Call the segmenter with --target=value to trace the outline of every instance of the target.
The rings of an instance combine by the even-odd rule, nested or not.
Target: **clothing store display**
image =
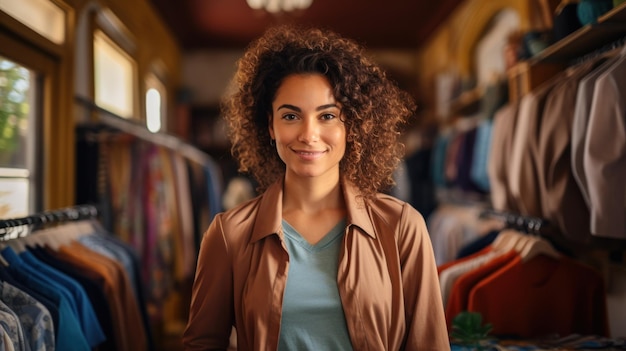
[[[626,192],[626,184],[622,180],[626,175],[626,137],[623,119],[626,114],[621,97],[625,88],[617,77],[623,76],[622,68],[626,49],[622,49],[621,54],[614,50],[593,56],[561,71],[522,97],[519,103],[510,103],[500,108],[494,115],[490,148],[488,152],[489,198],[493,209],[549,220],[564,237],[574,241],[584,242],[593,236],[612,238],[626,238],[626,196],[614,196]],[[439,152],[444,158],[447,175],[459,174],[459,166],[465,163],[459,161],[452,167],[448,158],[451,153],[458,154],[462,149],[447,151],[442,143]],[[454,138],[472,138],[470,133],[456,133]],[[458,182],[438,187],[458,187]],[[607,144],[607,140],[615,141]]]
[[[427,222],[437,265],[439,266],[455,259],[456,255],[460,248],[480,237],[486,229],[480,228],[478,221],[479,208],[458,206],[447,204],[442,204],[428,217]]]
[[[585,143],[583,161],[589,192],[591,219],[591,233],[598,236],[622,239],[626,239],[626,184],[624,180],[626,176],[626,105],[624,99],[626,88],[624,77],[626,77],[626,46],[619,52],[617,61],[604,71],[596,80]]]
[[[53,350],[55,346],[54,324],[49,311],[44,305],[25,291],[18,288],[3,280],[0,284],[0,301],[3,301],[9,311],[13,311],[23,330],[25,343],[29,344],[31,350]]]
[[[219,168],[208,155],[199,163],[197,158],[187,157],[185,153],[136,136],[120,132],[98,132],[87,129],[78,131],[78,140],[86,146],[77,156],[77,163],[85,166],[77,167],[77,177],[81,180],[76,186],[91,187],[93,182],[98,184],[96,193],[87,192],[91,197],[80,197],[86,203],[108,204],[105,208],[109,209],[108,222],[102,222],[105,229],[115,233],[116,237],[133,248],[139,260],[139,270],[133,280],[140,281],[145,293],[142,297],[147,317],[143,318],[156,325],[166,324],[170,321],[185,320],[188,303],[187,291],[177,288],[189,284],[193,277],[201,234],[208,226],[212,217],[222,210],[221,203],[222,178]],[[77,188],[77,194],[83,194],[83,188]],[[96,167],[99,171],[94,173],[92,167]]]
[[[477,128],[476,133],[471,164],[470,165],[470,174],[471,180],[474,185],[480,192],[489,193],[490,191],[490,184],[488,172],[488,164],[490,155],[491,145],[493,134],[493,118],[487,118],[480,123]]]
[[[445,151],[444,175],[445,183],[447,187],[455,187],[460,184],[458,184],[459,171],[460,165],[457,163],[463,158],[459,155],[462,149],[467,134],[460,132],[454,132],[450,137],[450,141]]]
[[[91,211],[93,207],[79,207],[78,211],[73,208],[33,215],[26,218],[0,221],[0,225],[5,229],[25,223],[51,225],[55,226],[34,229],[26,235],[0,241],[0,255],[7,265],[0,265],[0,295],[5,304],[18,318],[13,333],[7,335],[20,350],[153,350],[150,327],[145,309],[144,292],[136,280],[139,262],[129,246],[105,231],[95,219],[83,219],[75,213],[84,209]],[[23,340],[28,344],[25,349],[21,344]]]
[[[613,0],[580,0],[577,7],[577,16],[583,26],[589,24],[596,23],[598,18],[613,8]]]
[[[578,1],[563,0],[556,12],[553,21],[553,41],[558,41],[566,37],[577,30],[582,27],[577,11],[578,5]]]
[[[517,112],[519,107],[513,102],[502,107],[495,113],[492,131],[493,133],[489,159],[487,167],[491,192],[491,205],[495,210],[518,212],[518,206],[515,202],[509,186],[508,186],[510,158],[513,146],[514,134],[518,116]]]
[[[252,350],[535,351],[626,350],[626,0],[519,0],[349,2],[316,1],[310,9],[272,13],[245,5],[240,1],[0,0],[0,331],[0,351],[141,351]],[[323,103],[308,86],[296,91],[280,87],[281,68],[263,85],[264,75],[251,79],[273,63],[257,54],[276,45],[264,40],[241,62],[245,39],[239,31],[290,23],[313,25],[339,18],[337,29],[371,43],[366,61],[337,66],[329,59],[311,53],[298,69],[312,64],[328,77]],[[462,345],[452,334],[454,317],[472,311],[493,328],[479,345]],[[322,171],[337,187],[321,198],[317,187],[317,164],[339,139],[338,174]],[[401,93],[400,100],[386,99],[387,115],[375,113],[367,96],[385,89],[387,77]],[[327,228],[339,222],[313,246],[296,230],[319,218]],[[358,181],[383,193],[361,198],[356,181],[370,172],[376,176]],[[371,73],[383,73],[384,83],[353,72],[363,63]],[[299,147],[299,166],[291,167],[280,159]],[[364,134],[394,136],[379,143],[365,142]],[[428,4],[426,11],[400,11],[410,4]],[[275,5],[283,1],[246,0],[249,5]],[[374,147],[385,154],[368,163]],[[393,110],[408,118],[405,123],[384,127],[400,120]],[[72,204],[78,206],[53,212],[45,209]],[[6,218],[27,211],[35,212],[21,219]],[[261,153],[250,152],[249,146],[264,146]],[[401,13],[396,24],[382,22]],[[311,233],[322,235],[322,228],[311,227]],[[256,131],[248,121],[263,122]],[[251,64],[234,73],[240,62]],[[329,121],[342,127],[331,132]],[[35,7],[48,18],[35,17]],[[296,39],[293,30],[282,39]],[[338,10],[353,14],[341,19]],[[230,80],[245,82],[237,89]],[[335,13],[322,11],[329,3]],[[311,45],[311,37],[298,39]]]
[[[572,103],[577,94],[579,82],[584,76],[590,73],[598,62],[588,61],[567,71],[563,81],[553,87],[547,98],[538,137],[538,158],[539,192],[542,203],[542,210],[541,217],[554,221],[558,228],[571,239],[582,240],[589,237],[589,212],[581,192],[574,178],[571,165],[571,148],[572,127],[576,105]]]
[[[554,251],[544,239],[534,237],[507,228],[499,234],[502,238],[498,238],[488,247],[474,254],[438,267],[446,309],[446,317],[449,327],[456,315],[463,311],[479,312],[484,321],[493,325],[492,335],[500,338],[531,339],[553,334],[565,336],[572,334],[609,336],[605,289],[602,276],[598,271]]]
[[[524,338],[531,338],[554,333],[560,335],[579,334],[608,336],[608,325],[604,285],[600,274],[567,258],[555,259],[540,255],[527,262],[521,262],[520,256],[474,286],[469,296],[468,309],[472,311],[481,311],[484,319],[494,325],[493,335],[513,335]],[[533,302],[527,304],[521,301]]]
[[[433,150],[433,154],[431,158],[430,170],[435,187],[446,187],[447,185],[445,175],[445,171],[446,151],[450,143],[451,137],[450,133],[444,132],[438,134],[436,138]]]
[[[579,82],[577,94],[575,100],[576,101],[574,119],[572,125],[571,148],[572,171],[578,185],[588,208],[591,206],[589,195],[589,190],[587,184],[587,179],[584,168],[584,148],[593,98],[595,83],[598,77],[616,61],[617,57],[612,57],[604,60],[602,64],[584,77]]]
[[[433,147],[429,146],[415,151],[410,155],[405,158],[405,162],[409,179],[410,197],[409,202],[417,211],[421,213],[424,218],[427,218],[437,206],[435,194],[435,188],[433,178],[431,177],[430,166],[433,155]]]
[[[487,234],[472,241],[467,244],[460,249],[456,255],[456,259],[464,258],[473,254],[483,249],[493,242],[499,233],[499,230],[493,230]]]
[[[519,210],[520,214],[528,216],[542,216],[542,201],[539,191],[539,176],[537,167],[538,149],[537,143],[540,125],[542,125],[543,109],[546,99],[550,91],[559,81],[564,72],[548,81],[522,98],[514,128],[513,144],[507,165],[509,169],[507,185]]]
[[[452,327],[452,320],[460,313],[468,310],[469,296],[472,288],[482,280],[490,275],[512,260],[517,255],[513,250],[508,253],[502,254],[493,254],[492,258],[484,261],[481,265],[465,272],[456,278],[451,284],[450,291],[446,308],[446,319],[450,330]],[[480,259],[480,255],[474,259]]]
[[[457,180],[458,187],[464,191],[475,192],[479,192],[480,190],[473,180],[471,176],[472,165],[476,162],[474,158],[476,142],[477,128],[473,128],[463,134],[464,136],[459,147],[459,151],[457,155],[457,159],[455,163],[458,165]]]

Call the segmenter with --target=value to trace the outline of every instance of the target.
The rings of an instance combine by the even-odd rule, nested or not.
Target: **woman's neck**
[[[299,179],[291,178],[287,175],[285,178],[283,196],[283,211],[301,211],[310,213],[314,213],[331,209],[345,208],[339,177],[332,179]]]

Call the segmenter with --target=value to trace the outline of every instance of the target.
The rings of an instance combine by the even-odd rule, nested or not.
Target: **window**
[[[147,88],[145,100],[146,104],[146,124],[149,131],[154,133],[164,130],[163,122],[165,119],[166,103],[165,92],[165,88],[163,84],[155,75],[151,74],[146,80],[146,88]]]
[[[117,115],[124,118],[133,118],[135,109],[134,103],[134,89],[135,65],[131,58],[117,45],[101,31],[97,30],[94,35],[94,61],[95,83],[95,101],[96,105]]]
[[[37,112],[37,107],[34,103],[36,91],[38,87],[35,72],[0,55],[0,218],[12,218],[25,216],[33,211],[34,204],[30,195],[35,192],[34,186],[35,144],[36,139],[34,117]]]
[[[0,0],[0,9],[44,37],[56,44],[62,44],[65,40],[65,12],[55,4],[49,0],[21,0],[17,1],[5,0]]]

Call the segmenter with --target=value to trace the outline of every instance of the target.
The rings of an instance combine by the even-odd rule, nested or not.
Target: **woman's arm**
[[[407,327],[407,333],[405,337],[404,350],[424,350],[441,351],[450,350],[450,345],[435,260],[431,243],[424,219],[420,213],[409,205],[405,204],[402,212],[398,236],[398,248],[400,256]]]
[[[218,214],[204,234],[199,253],[195,278],[193,286],[189,319],[183,338],[184,350],[227,350],[229,345],[229,339],[234,318],[233,305],[233,284],[231,259],[223,231],[222,220],[222,215]]]

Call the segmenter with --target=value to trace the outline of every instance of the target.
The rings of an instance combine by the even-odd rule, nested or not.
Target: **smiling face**
[[[323,75],[317,74],[295,74],[285,78],[276,93],[272,106],[272,114],[269,128],[270,136],[275,139],[277,152],[286,166],[286,178],[302,178],[325,177],[330,181],[339,181],[339,162],[343,158],[346,148],[346,131],[345,126],[340,117],[341,107],[334,97],[331,85]]]

